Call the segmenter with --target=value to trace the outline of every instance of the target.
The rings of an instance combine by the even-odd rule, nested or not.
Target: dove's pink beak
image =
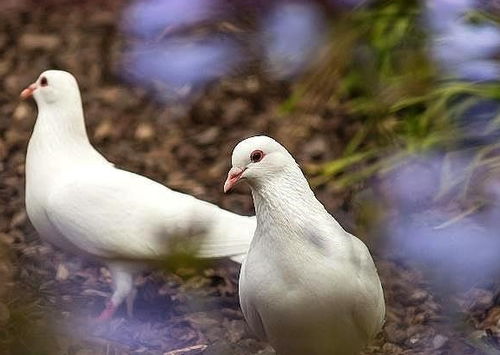
[[[37,87],[35,83],[34,83],[32,84],[31,84],[21,92],[20,97],[22,99],[26,99],[32,96],[34,91],[35,91]]]
[[[232,167],[228,173],[228,175],[226,180],[224,184],[224,193],[228,193],[240,180],[245,169],[240,168],[236,167]]]

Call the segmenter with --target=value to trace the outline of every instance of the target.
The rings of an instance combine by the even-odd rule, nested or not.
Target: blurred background
[[[47,69],[63,69],[75,74],[81,86],[89,137],[98,150],[118,166],[145,175],[174,188],[243,214],[253,214],[251,197],[243,185],[227,197],[221,193],[233,146],[242,139],[259,133],[273,136],[287,147],[301,165],[318,197],[345,228],[365,240],[374,254],[385,291],[387,310],[386,326],[365,354],[500,354],[500,34],[500,2],[493,0],[335,0],[311,1],[261,0],[46,0],[2,0],[0,6],[0,354],[273,354],[270,349],[249,335],[237,303],[238,265],[228,262],[194,265],[168,265],[168,270],[151,272],[137,280],[139,292],[135,319],[127,319],[123,310],[108,324],[91,322],[110,294],[110,274],[100,266],[63,253],[40,241],[27,219],[24,204],[24,163],[26,147],[37,114],[34,102],[19,102],[18,93]]]

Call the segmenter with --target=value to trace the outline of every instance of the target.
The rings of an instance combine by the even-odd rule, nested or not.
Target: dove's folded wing
[[[236,215],[188,195],[173,191],[145,177],[121,170],[106,167],[93,169],[82,169],[64,177],[50,193],[48,203],[48,217],[55,227],[74,244],[83,250],[94,255],[107,258],[142,259],[148,260],[163,257],[175,251],[188,251],[202,257],[222,257],[244,254],[248,248],[254,228],[251,218]]]

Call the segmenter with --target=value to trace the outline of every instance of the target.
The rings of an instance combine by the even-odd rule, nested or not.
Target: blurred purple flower
[[[500,76],[500,65],[493,57],[500,52],[500,28],[491,24],[470,24],[465,21],[465,14],[475,8],[476,2],[472,0],[427,0],[425,16],[434,33],[431,46],[432,55],[446,74],[462,79],[474,81],[498,80]]]
[[[389,189],[384,189],[392,206],[393,210],[399,212],[392,217],[386,228],[389,235],[390,248],[410,261],[419,264],[425,269],[439,282],[435,285],[448,292],[450,287],[468,288],[480,280],[479,276],[490,277],[500,271],[500,259],[497,254],[500,249],[500,239],[497,232],[500,225],[500,189],[497,184],[490,189],[497,193],[488,193],[493,208],[483,209],[465,217],[457,218],[458,211],[450,212],[448,204],[438,205],[433,200],[438,194],[441,179],[452,179],[459,183],[458,190],[463,188],[465,174],[470,165],[473,156],[469,153],[449,155],[445,158],[437,153],[432,155],[412,157],[411,161],[396,168],[394,172],[387,177]],[[442,174],[446,169],[447,175]]]
[[[466,109],[464,111],[457,119],[458,126],[466,136],[466,138],[470,138],[470,144],[493,144],[497,142],[500,132],[491,125],[492,121],[500,114],[500,104],[499,100],[487,99],[476,100],[473,105]],[[476,69],[471,67],[472,70]]]
[[[329,0],[328,3],[333,6],[337,6],[350,9],[361,7],[361,6],[365,5],[371,1],[372,0]]]
[[[238,64],[242,64],[243,55],[241,49],[228,35],[206,32],[197,34],[197,38],[189,37],[193,33],[184,30],[193,29],[205,22],[210,23],[231,17],[235,8],[220,0],[137,0],[124,13],[124,30],[140,38],[127,53],[124,65],[126,72],[132,74],[130,79],[143,85],[163,84],[163,88],[184,93],[180,96],[187,96],[193,91],[212,81],[230,73]],[[265,59],[271,71],[277,77],[285,79],[303,70],[319,45],[323,36],[323,16],[317,5],[307,2],[276,1],[269,3],[247,3],[248,9],[270,9],[267,13],[256,11],[252,13],[262,19],[258,38],[263,40]]]
[[[496,80],[500,79],[500,64],[495,60],[477,60],[464,63],[457,64],[454,69],[455,76],[472,81],[487,81]]]
[[[436,60],[451,74],[461,78],[475,81],[494,80],[500,78],[500,64],[495,60],[490,58],[500,51],[500,30],[492,26],[475,26],[456,23],[449,27],[446,33],[436,35],[433,41],[433,53]]]
[[[490,205],[484,210],[482,223],[491,226],[491,229],[496,230],[500,230],[500,180],[494,180],[488,182],[485,186],[485,195]]]
[[[393,170],[384,180],[384,191],[388,191],[388,196],[392,204],[402,211],[409,211],[420,210],[430,205],[437,194],[439,186],[439,181],[442,168],[442,157],[437,156],[429,156],[421,157],[417,156],[408,158],[408,160]]]
[[[306,65],[321,43],[324,38],[324,18],[318,8],[313,4],[302,2],[278,2],[272,9],[269,15],[264,18],[261,30],[263,39],[266,62],[271,72],[280,78],[287,78],[304,70]]]
[[[426,0],[425,16],[432,29],[437,32],[446,31],[450,25],[460,21],[464,14],[469,10],[475,6],[475,0]]]
[[[415,214],[408,218],[399,218],[390,225],[392,248],[403,254],[405,259],[421,265],[438,282],[433,285],[444,291],[452,291],[456,288],[467,289],[482,281],[500,272],[500,260],[497,255],[500,248],[500,240],[493,229],[478,222],[478,216],[471,218],[464,218],[449,225],[444,225],[456,216],[437,210],[431,210],[424,213]]]
[[[447,31],[442,35],[437,35],[437,42],[443,46],[443,52],[447,51],[452,53],[443,53],[443,56],[447,55],[451,57],[458,56],[468,59],[477,59],[491,56],[496,54],[500,48],[500,31],[497,27],[489,26],[479,26],[456,23],[448,27]]]
[[[154,83],[161,83],[168,89],[178,90],[183,89],[189,89],[203,85],[223,75],[228,74],[241,59],[238,48],[233,41],[220,39],[201,42],[173,42],[152,46],[140,44],[132,48],[128,54],[127,69],[132,75],[133,79],[143,84],[150,85]]]
[[[208,19],[214,15],[214,9],[218,1],[200,0],[141,0],[134,3],[125,11],[124,18],[124,24],[125,30],[143,38],[152,38],[159,35],[168,28],[193,24]]]

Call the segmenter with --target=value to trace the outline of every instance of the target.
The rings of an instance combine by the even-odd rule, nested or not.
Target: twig
[[[180,349],[173,350],[165,353],[162,355],[177,355],[196,350],[205,350],[208,346],[209,345],[199,344],[201,345],[196,345]]]
[[[437,226],[433,227],[434,230],[438,230],[443,229],[458,222],[463,219],[477,211],[478,209],[482,207],[482,204],[478,203],[452,218]]]

